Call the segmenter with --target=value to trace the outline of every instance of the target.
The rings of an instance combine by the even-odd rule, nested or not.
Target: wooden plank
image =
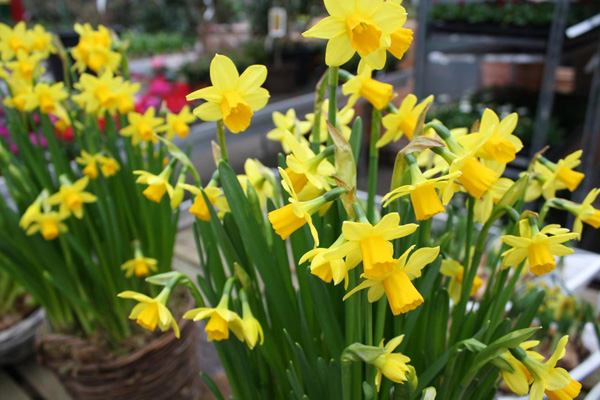
[[[20,400],[33,400],[30,396],[22,390],[20,386],[4,371],[0,369],[0,393],[3,399]]]
[[[37,393],[45,400],[71,400],[71,398],[53,372],[37,363],[34,359],[30,359],[16,366],[17,371],[30,386],[34,388]]]

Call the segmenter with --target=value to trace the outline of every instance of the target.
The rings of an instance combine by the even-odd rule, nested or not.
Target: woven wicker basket
[[[59,378],[73,398],[77,400],[122,400],[151,399],[156,400],[179,399],[197,400],[201,391],[197,355],[197,333],[193,321],[183,320],[180,325],[181,331],[181,339],[176,339],[172,331],[166,332],[142,349],[122,357],[112,359],[85,340],[71,336],[54,334],[47,335],[38,339],[36,348],[39,361],[57,373]],[[56,357],[56,348],[69,349],[72,358]]]
[[[7,329],[0,331],[0,366],[5,365],[16,364],[22,361],[33,353],[35,340],[36,331],[44,319],[45,313],[42,308],[38,308],[24,319]]]

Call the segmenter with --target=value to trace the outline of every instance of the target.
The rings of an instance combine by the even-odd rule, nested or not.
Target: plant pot
[[[0,331],[0,366],[5,365],[16,364],[26,359],[29,355],[33,353],[34,348],[36,331],[44,319],[45,313],[42,308],[38,308],[22,320],[9,328],[5,330]]]
[[[197,344],[197,332],[193,321],[184,320],[180,322],[181,336],[178,340],[171,331],[162,334],[141,349],[121,357],[108,355],[88,341],[69,335],[52,334],[39,338],[36,345],[38,360],[44,365],[56,372],[60,380],[74,399],[96,400],[105,399],[119,400],[152,399],[156,400],[177,399],[198,399],[201,390],[196,348]],[[65,352],[60,352],[61,356],[57,357],[56,349],[67,349],[71,357],[64,357]]]

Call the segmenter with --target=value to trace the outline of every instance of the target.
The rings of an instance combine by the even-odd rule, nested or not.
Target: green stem
[[[217,123],[217,138],[219,143],[221,155],[221,159],[225,161],[226,162],[228,162],[228,154],[226,145],[225,128],[223,120],[219,120]]]
[[[367,212],[367,217],[371,223],[374,223],[375,215],[375,200],[377,185],[377,173],[378,166],[379,150],[376,145],[378,140],[379,140],[381,127],[381,110],[373,109],[372,113],[369,158],[368,189]]]
[[[325,92],[328,87],[328,77],[329,71],[326,71],[324,75],[321,78],[316,88],[316,93],[314,107],[314,119],[312,135],[311,148],[316,154],[319,150],[321,142],[321,133],[320,129],[321,127],[322,107],[325,95]]]
[[[336,128],[337,110],[337,95],[338,77],[339,67],[330,67],[328,76],[329,96],[329,102],[328,119],[331,124]],[[316,120],[315,123],[319,123]]]

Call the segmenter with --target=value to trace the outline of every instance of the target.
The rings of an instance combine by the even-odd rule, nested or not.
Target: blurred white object
[[[268,36],[271,38],[281,38],[286,36],[287,20],[287,13],[285,8],[279,7],[273,7],[269,9],[268,16]]]
[[[98,12],[102,14],[103,14],[106,12],[107,0],[96,0],[96,7]]]

